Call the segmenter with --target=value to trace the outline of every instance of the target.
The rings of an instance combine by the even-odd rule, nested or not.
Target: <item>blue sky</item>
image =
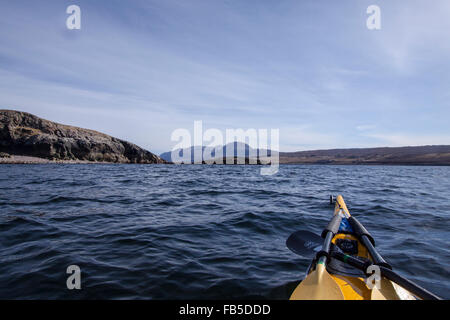
[[[98,1],[18,1],[2,2],[0,20],[0,107],[30,112],[53,121],[98,130],[135,143],[157,153],[171,150],[175,142],[169,141],[172,130],[179,128],[192,129],[194,120],[202,120],[205,128],[280,128],[280,151],[290,151],[342,147],[361,147],[439,144],[450,144],[450,0],[425,1],[407,0],[389,1],[373,0],[307,1],[220,0]],[[82,30],[68,30],[65,25],[67,5],[78,4],[82,12]],[[366,28],[367,8],[371,3],[381,7],[382,30],[371,31]]]

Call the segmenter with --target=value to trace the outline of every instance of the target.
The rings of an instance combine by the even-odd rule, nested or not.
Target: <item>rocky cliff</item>
[[[164,163],[167,162],[156,155],[133,144],[96,131],[70,126],[60,124],[43,119],[29,113],[10,110],[0,110],[0,152],[14,155],[18,155],[38,157],[53,160],[74,160],[121,163]]]

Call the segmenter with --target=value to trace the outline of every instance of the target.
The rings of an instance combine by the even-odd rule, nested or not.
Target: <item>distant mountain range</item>
[[[430,145],[428,146],[387,147],[371,148],[330,149],[328,150],[317,150],[293,152],[279,152],[280,164],[325,164],[348,165],[450,165],[450,145]],[[248,158],[250,154],[257,154],[259,157],[260,151],[253,149],[244,143],[245,157]],[[165,152],[159,156],[166,161],[172,161],[171,156],[171,152]],[[200,151],[200,147],[190,147],[191,159],[189,163],[194,163],[194,150]],[[223,155],[225,156],[226,149],[232,147],[232,143],[223,147]],[[234,143],[234,157],[237,157],[237,143]],[[181,155],[190,149],[179,150]],[[267,154],[270,155],[270,149]],[[202,150],[206,149],[203,146]]]
[[[215,148],[222,149],[222,160],[224,164],[227,157],[228,158],[232,158],[236,160],[238,158],[246,158],[248,163],[250,158],[257,160],[261,158],[269,157],[271,154],[271,150],[257,149],[251,147],[247,144],[239,142],[234,142],[221,147],[219,146]],[[189,163],[195,163],[195,152],[201,155],[203,155],[207,147],[193,146],[192,147],[183,149],[178,149],[174,151],[181,157],[190,153],[190,160],[184,162]],[[211,149],[210,156],[205,158],[201,157],[198,162],[220,160],[220,156],[216,155],[215,149]],[[160,154],[161,158],[169,162],[176,162],[175,159],[172,159],[172,152],[167,152]],[[226,154],[228,150],[230,154]]]
[[[27,156],[54,161],[75,161],[129,163],[160,163],[173,162],[172,152],[166,152],[158,156],[129,142],[92,130],[55,123],[24,112],[9,110],[0,110],[0,162],[18,163],[13,156]],[[428,146],[364,148],[319,150],[292,152],[279,152],[280,164],[350,164],[399,165],[450,165],[450,145],[430,145]],[[222,158],[212,150],[210,157],[205,159],[201,156],[199,163],[207,162],[226,163],[269,163],[272,151],[252,148],[247,144],[239,142],[234,142],[218,148],[222,150]],[[191,148],[175,150],[181,155],[191,152],[189,158],[185,163],[194,163],[196,150],[202,154],[207,147],[189,147]],[[242,154],[238,153],[243,150]]]
[[[431,145],[427,146],[390,147],[368,148],[337,149],[323,150],[318,150],[294,152],[280,152],[280,163],[289,164],[363,164],[386,165],[450,165],[450,145]]]

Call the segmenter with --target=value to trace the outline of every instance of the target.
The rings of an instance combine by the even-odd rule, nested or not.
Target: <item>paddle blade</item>
[[[321,249],[323,243],[323,239],[319,236],[313,233],[308,231],[304,231],[300,230],[292,233],[286,241],[286,246],[293,252],[299,255],[304,256],[308,256],[308,257],[313,255]]]
[[[400,300],[400,299],[393,285],[393,283],[385,278],[382,278],[381,282],[380,283],[380,289],[377,289],[377,287],[373,287],[371,291],[371,300]]]
[[[318,264],[315,271],[309,274],[297,287],[291,295],[290,300],[344,300],[344,296],[339,286],[328,273],[324,265],[322,264]]]

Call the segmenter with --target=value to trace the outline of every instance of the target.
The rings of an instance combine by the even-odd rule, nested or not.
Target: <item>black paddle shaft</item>
[[[322,233],[322,237],[325,238],[322,248],[317,254],[315,258],[319,260],[322,257],[326,257],[327,261],[328,262],[330,258],[330,249],[332,241],[333,238],[338,231],[342,218],[339,214],[335,214],[332,219]]]
[[[357,236],[368,250],[375,264],[389,269],[393,269],[383,258],[374,247],[375,243],[374,239],[361,223],[357,219],[351,216],[347,219],[354,230],[354,231]]]
[[[422,299],[427,300],[441,300],[441,298],[435,295],[427,290],[407,279],[401,276],[395,272],[390,269],[383,266],[379,266],[380,268],[381,275],[386,278],[399,285],[413,294]],[[366,273],[369,265],[370,267],[370,263],[364,262],[358,259],[340,252],[335,251],[337,252],[333,252],[332,257],[349,264],[354,267]]]

